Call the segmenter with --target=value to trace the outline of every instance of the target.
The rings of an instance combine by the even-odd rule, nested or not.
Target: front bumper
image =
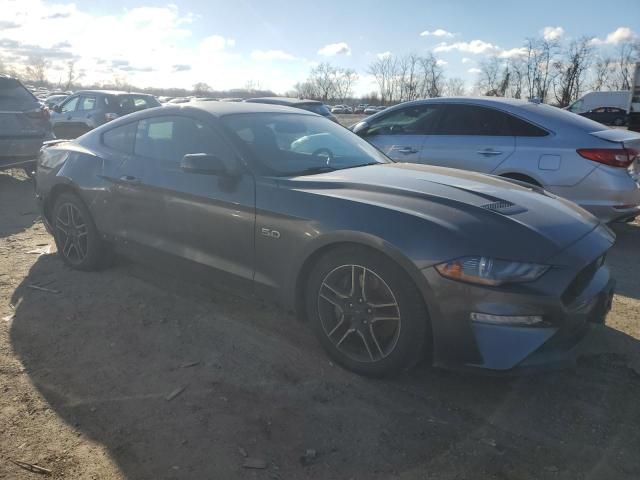
[[[489,287],[459,282],[444,278],[432,267],[424,269],[423,273],[431,289],[430,309],[433,340],[433,365],[453,369],[483,369],[488,372],[513,374],[528,371],[568,366],[575,361],[574,349],[593,324],[603,323],[610,308],[615,284],[606,265],[598,260],[612,244],[609,237],[599,227],[558,255],[566,264],[552,263],[556,265],[535,282],[498,287]],[[473,312],[501,316],[542,316],[544,322],[531,326],[481,323],[470,319]]]

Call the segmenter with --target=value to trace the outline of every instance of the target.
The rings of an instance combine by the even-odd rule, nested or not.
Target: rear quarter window
[[[137,128],[137,122],[133,122],[128,124],[113,128],[107,131],[102,134],[102,143],[109,148],[127,154],[133,154]]]
[[[525,111],[535,116],[536,123],[542,125],[546,125],[548,121],[551,124],[555,124],[561,127],[558,123],[571,128],[576,128],[588,133],[597,131],[601,131],[608,128],[602,124],[582,116],[560,108],[542,104],[529,104],[521,108]]]
[[[37,105],[37,100],[18,80],[11,78],[0,78],[0,110],[19,110],[33,108],[36,103]]]

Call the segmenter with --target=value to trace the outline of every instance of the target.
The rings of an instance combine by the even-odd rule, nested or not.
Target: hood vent
[[[522,207],[516,205],[508,201],[504,200],[499,200],[494,202],[488,203],[481,206],[482,208],[496,212],[505,215],[512,215],[524,212],[527,210]]]

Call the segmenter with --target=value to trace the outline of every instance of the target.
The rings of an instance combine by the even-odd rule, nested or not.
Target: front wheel
[[[54,231],[54,236],[58,252],[65,264],[75,269],[82,270],[95,270],[102,266],[106,257],[104,244],[88,210],[84,203],[75,194],[64,193],[57,198],[54,205],[52,222]]]
[[[430,345],[428,315],[421,297],[410,277],[394,262],[381,254],[368,249],[357,247],[345,247],[330,251],[317,262],[310,275],[306,293],[307,314],[321,343],[330,356],[339,364],[356,373],[371,376],[386,376],[411,367],[421,359],[425,352],[425,345]]]

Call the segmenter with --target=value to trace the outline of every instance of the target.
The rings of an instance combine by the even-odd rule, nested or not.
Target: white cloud
[[[552,27],[554,26],[547,26],[542,29],[543,38],[548,41],[552,41],[559,40],[565,33],[564,29],[560,26]]]
[[[293,55],[285,52],[281,50],[253,50],[250,55],[252,59],[260,61],[276,61],[280,60],[285,61],[294,60],[297,58]]]
[[[471,62],[471,59],[467,57],[463,57],[461,61],[464,64]]]
[[[420,36],[432,36],[444,38],[450,38],[454,37],[455,34],[453,33],[440,28],[437,29],[433,31],[426,30],[420,33]]]
[[[392,54],[392,52],[388,51],[384,51],[386,52],[383,52],[376,54],[377,58],[382,60],[383,59],[390,57]]]
[[[473,40],[469,42],[458,42],[451,44],[444,42],[440,43],[434,48],[434,52],[448,52],[453,50],[457,50],[462,52],[476,54],[494,53],[499,51],[499,47],[488,42],[485,42],[481,40]]]
[[[54,4],[44,0],[0,0],[0,23],[3,27],[0,37],[0,58],[19,73],[23,72],[29,55],[41,55],[51,63],[47,73],[51,81],[55,82],[64,77],[67,61],[76,60],[76,70],[82,72],[81,82],[87,85],[111,83],[117,78],[139,87],[173,87],[190,88],[194,83],[202,81],[209,83],[215,89],[226,89],[243,86],[249,81],[259,81],[262,87],[282,93],[308,74],[309,64],[304,59],[292,58],[284,51],[264,49],[242,54],[235,49],[236,41],[213,32],[207,37],[196,36],[194,22],[199,21],[198,17],[187,11],[174,5],[159,7],[114,8],[110,14],[95,13],[77,3]],[[288,60],[279,62],[257,60]]]
[[[467,70],[467,72],[473,74],[477,74],[481,72],[482,71],[478,68],[475,68],[475,67]]]
[[[606,39],[603,40],[596,37],[591,40],[591,43],[595,45],[615,45],[619,43],[636,39],[638,36],[633,30],[628,27],[618,27],[615,31],[611,32],[607,35]]]
[[[518,47],[507,50],[503,50],[497,55],[501,58],[515,58],[525,56],[527,55],[528,51],[526,48],[522,47]]]
[[[351,50],[347,43],[343,42],[339,42],[337,43],[329,44],[319,49],[317,53],[322,56],[351,55]]]
[[[436,65],[440,66],[444,66],[448,64],[448,62],[442,59],[438,59],[436,62]]]

